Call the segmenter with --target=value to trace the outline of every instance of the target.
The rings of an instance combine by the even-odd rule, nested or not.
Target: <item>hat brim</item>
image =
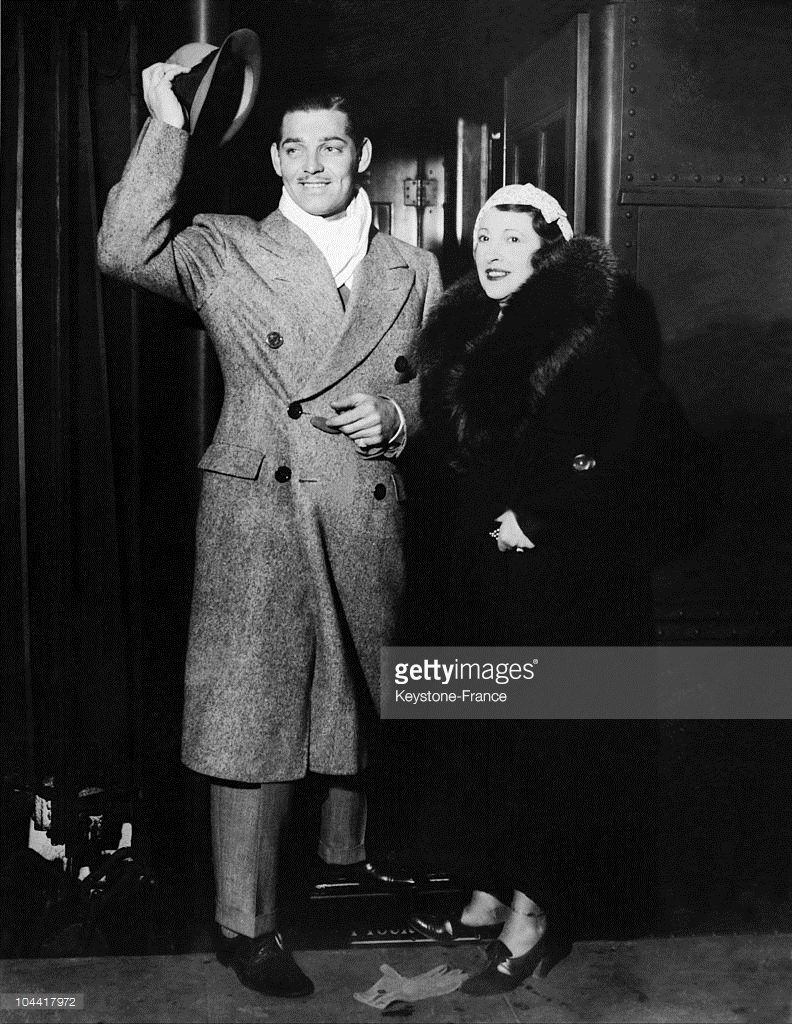
[[[227,143],[241,128],[253,108],[260,83],[262,63],[260,42],[257,34],[249,29],[239,29],[229,35],[218,50],[197,89],[189,111],[190,135],[211,139],[221,145]]]

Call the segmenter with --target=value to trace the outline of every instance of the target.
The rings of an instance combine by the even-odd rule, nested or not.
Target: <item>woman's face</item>
[[[532,215],[527,212],[510,212],[491,208],[483,215],[474,244],[474,257],[481,285],[488,297],[497,300],[505,300],[522,286],[533,273],[532,257],[542,246],[542,240],[533,227]]]

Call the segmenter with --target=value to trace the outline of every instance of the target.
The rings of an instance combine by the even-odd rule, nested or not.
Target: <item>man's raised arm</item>
[[[197,219],[194,225],[174,236],[171,220],[186,159],[189,136],[183,128],[183,113],[170,85],[172,78],[186,69],[178,65],[155,64],[143,72],[144,97],[151,115],[142,130],[119,183],[110,190],[98,239],[97,257],[100,269],[108,275],[139,286],[178,302],[199,306],[222,264],[223,244],[210,223]]]

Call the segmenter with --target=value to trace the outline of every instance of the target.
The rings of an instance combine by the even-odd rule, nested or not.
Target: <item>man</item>
[[[408,362],[412,338],[442,286],[434,256],[372,230],[369,201],[355,179],[371,162],[371,142],[360,135],[345,99],[329,96],[294,104],[285,112],[270,157],[284,185],[279,210],[258,223],[241,216],[205,215],[173,236],[168,227],[189,140],[171,83],[183,66],[157,63],[143,72],[144,95],[150,114],[121,180],[109,195],[99,241],[99,261],[104,272],[190,305],[199,313],[219,355],[225,386],[224,406],[212,443],[199,464],[204,474],[197,528],[196,567],[186,678],[183,759],[187,766],[212,777],[212,821],[219,959],[234,968],[244,985],[272,995],[307,995],[314,987],[285,948],[277,929],[278,853],[295,781],[312,771],[331,776],[319,852],[325,861],[369,870],[364,849],[365,802],[354,777],[364,762],[366,711],[377,706],[380,649],[392,635],[403,583],[401,487],[393,460],[410,432],[417,402]]]

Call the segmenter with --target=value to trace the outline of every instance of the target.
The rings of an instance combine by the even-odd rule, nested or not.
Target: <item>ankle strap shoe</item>
[[[470,995],[488,995],[510,991],[516,988],[528,977],[544,978],[554,966],[568,955],[571,950],[571,943],[559,941],[545,932],[535,945],[524,954],[515,957],[505,944],[499,941],[492,942],[487,948],[488,964],[482,971],[466,980],[460,990]]]

